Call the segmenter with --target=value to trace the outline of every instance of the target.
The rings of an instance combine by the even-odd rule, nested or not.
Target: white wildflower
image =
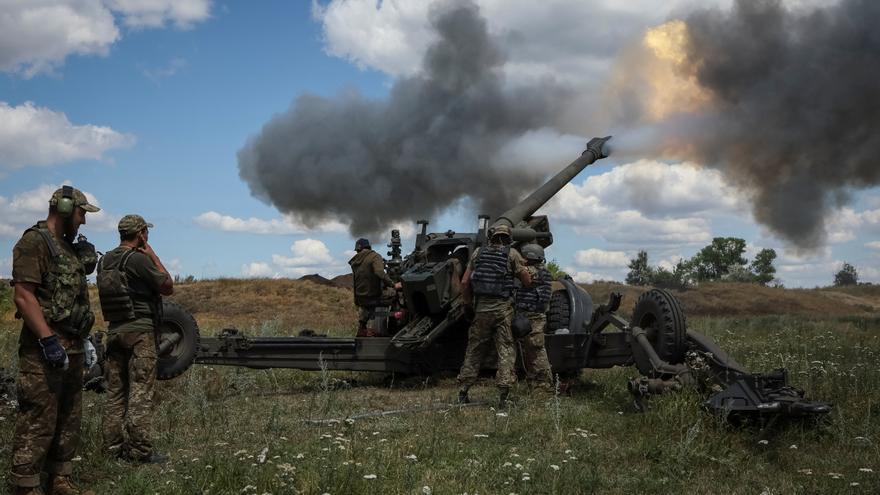
[[[245,493],[251,491],[256,491],[257,487],[253,485],[247,485],[239,491],[241,492],[239,493]]]
[[[793,444],[789,446],[789,449],[794,450],[798,449],[798,446],[795,444]]]
[[[353,425],[355,422],[355,420],[351,418],[348,418],[344,421],[349,425]]]
[[[260,464],[262,464],[266,462],[267,456],[269,450],[268,447],[264,447],[266,448],[263,448],[259,455],[257,459]]]
[[[500,417],[508,417],[508,413],[504,412],[499,412],[495,414],[497,415],[495,416]]]
[[[411,454],[404,457],[407,459],[413,461],[417,461],[417,457],[415,454]]]
[[[769,443],[769,441],[765,439],[761,439],[763,440],[759,440],[758,443],[760,445],[768,445]]]
[[[510,462],[506,462],[501,466],[504,467],[508,467],[512,466],[512,463]]]
[[[864,468],[859,468],[859,472],[870,473],[871,473],[874,471],[870,468],[866,468],[862,467]]]
[[[364,475],[363,478],[368,480],[372,480],[377,478],[377,475],[373,474],[366,474],[368,475]]]
[[[830,472],[826,474],[833,479],[841,479],[843,476],[844,475],[840,473]]]
[[[487,434],[474,434],[473,436],[476,438],[487,438],[490,436]]]
[[[560,470],[560,466],[553,464],[551,464],[550,467],[552,469],[555,471],[559,471]]]
[[[860,483],[856,482],[852,482],[851,481],[850,486],[855,487],[860,485]]]
[[[423,495],[432,495],[432,490],[430,486],[423,486],[421,491]]]

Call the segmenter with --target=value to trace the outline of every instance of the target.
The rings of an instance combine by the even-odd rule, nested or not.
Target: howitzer
[[[393,279],[402,283],[402,291],[378,310],[370,325],[380,337],[329,338],[305,329],[296,337],[250,337],[233,328],[225,329],[218,336],[200,338],[196,322],[186,310],[175,303],[166,303],[158,345],[158,378],[167,379],[181,374],[193,363],[240,366],[255,368],[293,368],[307,370],[341,370],[428,374],[461,368],[467,341],[469,317],[461,300],[461,285],[465,267],[473,252],[486,242],[490,219],[511,228],[514,248],[532,242],[546,247],[554,243],[548,217],[534,214],[587,166],[609,155],[606,146],[610,136],[590,140],[584,153],[520,202],[496,217],[479,215],[476,233],[459,233],[452,231],[428,233],[428,221],[420,220],[413,251],[403,257],[398,232],[392,231],[387,268]],[[778,370],[769,374],[752,374],[727,355],[710,338],[687,329],[685,315],[677,299],[667,291],[653,289],[641,295],[628,322],[616,314],[622,298],[614,293],[608,303],[595,308],[589,294],[569,278],[555,281],[547,315],[545,345],[553,372],[561,376],[574,376],[583,369],[634,365],[643,376],[627,384],[639,407],[651,395],[690,386],[706,393],[705,407],[724,416],[764,417],[768,415],[821,415],[831,410],[828,404],[806,400],[802,392],[789,386],[786,372]],[[482,365],[491,371],[496,364],[490,360]]]

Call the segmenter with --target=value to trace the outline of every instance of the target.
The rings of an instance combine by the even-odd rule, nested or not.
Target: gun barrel
[[[607,136],[603,138],[594,138],[590,140],[584,153],[540,187],[516,205],[503,213],[496,219],[493,225],[506,224],[511,228],[526,218],[532,215],[551,198],[586,167],[598,160],[608,156],[606,145],[611,136]]]

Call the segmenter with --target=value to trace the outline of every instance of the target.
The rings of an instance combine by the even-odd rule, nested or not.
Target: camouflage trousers
[[[107,337],[105,369],[105,376],[107,384],[106,402],[104,406],[102,422],[104,450],[110,455],[122,455],[133,458],[146,458],[154,451],[150,438],[153,410],[153,403],[156,379],[156,346],[154,332],[149,332],[130,332],[111,334]]]
[[[484,359],[491,348],[493,341],[497,356],[496,385],[500,388],[509,388],[516,381],[515,368],[515,359],[516,355],[512,333],[510,328],[513,312],[513,308],[509,305],[503,309],[476,313],[475,318],[469,329],[468,341],[463,364],[457,379],[462,389],[467,389],[476,382]]]
[[[375,314],[376,306],[357,306],[359,327],[362,328],[367,327],[370,321],[374,318]]]
[[[43,360],[40,349],[19,349],[19,371],[17,387],[18,410],[12,447],[10,484],[21,487],[39,487],[42,470],[57,475],[70,475],[72,471],[72,461],[80,440],[83,363],[83,354],[69,355],[70,362],[67,370],[53,369]]]
[[[545,347],[544,331],[546,323],[546,317],[544,313],[527,312],[523,314],[529,319],[532,329],[528,335],[520,339],[522,354],[522,359],[528,383],[532,386],[549,392],[554,390],[551,368]]]

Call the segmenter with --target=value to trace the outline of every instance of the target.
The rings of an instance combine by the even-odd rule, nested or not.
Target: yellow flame
[[[643,77],[650,85],[650,94],[646,96],[646,105],[650,119],[656,121],[661,120],[675,113],[686,113],[698,111],[711,102],[711,95],[699,85],[692,68],[687,65],[688,61],[686,49],[689,42],[689,36],[686,23],[680,20],[674,20],[648,30],[645,34],[642,43],[647,57],[640,69]]]

